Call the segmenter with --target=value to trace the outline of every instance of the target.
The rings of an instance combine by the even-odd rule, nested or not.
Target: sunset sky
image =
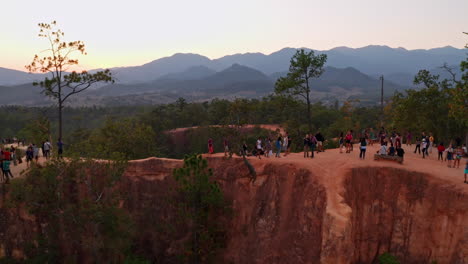
[[[193,0],[151,1],[93,0],[69,1],[47,0],[2,1],[0,20],[0,67],[24,70],[24,65],[29,64],[35,53],[47,48],[47,42],[37,37],[38,30],[37,23],[56,20],[66,35],[65,41],[83,40],[87,46],[88,56],[79,57],[82,69],[138,65],[179,52],[201,54],[213,59],[229,54],[251,52],[271,53],[285,47],[306,47],[322,50],[339,46],[360,47],[372,44],[411,49],[425,49],[450,45],[461,49],[468,41],[468,37],[461,32],[468,31],[468,0],[431,0],[353,0],[329,0],[325,1],[305,0],[237,0],[233,1],[213,0]]]

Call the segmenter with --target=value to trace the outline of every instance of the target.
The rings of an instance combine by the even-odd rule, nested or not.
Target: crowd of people
[[[19,164],[23,163],[23,155],[25,160],[28,169],[32,163],[39,163],[39,157],[42,156],[45,160],[49,160],[51,158],[52,144],[47,140],[43,141],[40,147],[33,143],[29,144],[26,148],[24,152],[21,150],[21,146],[25,146],[24,140],[18,140],[15,138],[11,139],[2,139],[1,141],[6,147],[0,147],[0,167],[2,170],[2,175],[1,182],[5,183],[9,183],[10,179],[14,177],[11,171],[11,165],[16,166]],[[61,140],[58,140],[57,145],[57,154],[60,159],[63,153],[63,144]],[[17,147],[15,149],[15,143]]]
[[[389,133],[382,127],[380,131],[376,134],[373,129],[366,129],[357,135],[353,130],[349,130],[345,133],[341,132],[337,139],[339,146],[339,153],[351,153],[355,144],[359,144],[359,159],[365,159],[367,147],[376,144],[380,144],[376,154],[381,156],[398,158],[401,162],[406,154],[402,144],[406,144],[406,151],[412,151],[425,159],[430,156],[433,152],[437,152],[438,157],[438,161],[445,162],[449,168],[459,168],[463,157],[468,157],[468,151],[466,145],[461,143],[461,139],[457,138],[451,141],[447,144],[441,141],[437,141],[431,132],[428,136],[424,131],[413,139],[412,132],[406,132],[404,136],[395,131]],[[287,132],[278,135],[276,139],[269,137],[263,138],[259,137],[256,142],[254,147],[250,148],[244,141],[240,155],[254,156],[260,159],[263,157],[272,157],[275,152],[274,158],[287,157],[291,152],[291,148],[292,144],[300,144],[298,140],[294,141]],[[303,158],[314,158],[314,153],[319,153],[325,151],[324,146],[325,139],[319,130],[317,133],[310,133],[305,135],[302,140]],[[228,157],[230,149],[229,143],[225,138],[224,143],[224,154]],[[210,154],[214,153],[213,139],[209,139],[208,144],[208,149]],[[468,158],[465,165],[465,178],[464,182],[468,183],[467,177],[468,171]],[[415,147],[413,151],[412,147],[413,143]]]

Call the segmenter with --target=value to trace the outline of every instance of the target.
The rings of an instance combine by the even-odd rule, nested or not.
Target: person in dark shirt
[[[404,152],[403,148],[399,147],[396,149],[397,156],[401,157],[402,159],[403,157],[405,152]]]
[[[394,156],[395,154],[395,149],[392,143],[388,151],[388,155],[390,156]]]
[[[323,143],[324,145],[324,140],[325,140],[323,136],[319,130],[316,135],[315,136],[315,137],[317,141],[317,153],[320,152],[324,152]]]

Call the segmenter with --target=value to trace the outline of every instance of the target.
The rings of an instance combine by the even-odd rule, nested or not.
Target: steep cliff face
[[[227,236],[226,247],[221,253],[219,263],[373,263],[380,254],[389,252],[397,256],[404,263],[429,263],[434,260],[438,263],[468,263],[468,199],[466,190],[444,182],[438,178],[426,173],[408,171],[403,168],[367,166],[343,166],[339,168],[328,166],[324,169],[317,166],[309,166],[310,162],[292,163],[282,159],[277,161],[251,160],[257,172],[257,178],[253,183],[248,170],[240,159],[225,160],[214,156],[207,160],[233,209],[233,213],[226,222]],[[144,255],[150,254],[163,263],[178,263],[175,254],[182,246],[187,237],[187,230],[183,225],[173,231],[176,211],[171,202],[178,197],[173,192],[176,183],[171,176],[173,168],[182,166],[182,161],[151,158],[130,163],[118,187],[124,194],[121,204],[130,214],[136,224],[138,237],[137,246]],[[26,233],[34,233],[33,219],[18,208],[9,208],[0,203],[0,224],[7,222],[14,225],[7,228],[0,226],[0,256],[5,250],[14,251],[18,242],[28,239]]]
[[[457,191],[455,187],[433,179],[430,175],[393,168],[354,168],[345,179],[345,190],[344,197],[346,204],[350,206],[352,211],[349,221],[348,242],[352,249],[350,263],[371,263],[375,261],[377,256],[385,252],[392,252],[403,263],[430,263],[435,260],[439,263],[468,263],[468,206],[466,194]]]

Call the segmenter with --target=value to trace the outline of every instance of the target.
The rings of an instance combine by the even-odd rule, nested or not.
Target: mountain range
[[[290,60],[297,49],[285,48],[268,55],[256,53],[235,54],[212,60],[197,54],[186,54],[178,53],[171,56],[155,60],[140,66],[110,68],[117,83],[94,88],[75,100],[75,104],[93,103],[100,104],[110,101],[115,102],[128,102],[129,98],[139,103],[158,103],[160,97],[165,102],[182,97],[194,100],[203,100],[215,97],[231,98],[238,97],[261,97],[272,92],[277,78],[286,74]],[[327,54],[328,58],[324,74],[318,79],[311,82],[315,98],[322,100],[326,98],[344,100],[348,98],[374,99],[380,92],[378,77],[384,74],[386,95],[396,90],[403,90],[411,87],[414,76],[419,69],[428,69],[437,73],[444,73],[438,67],[444,64],[456,66],[466,57],[466,50],[447,47],[425,50],[407,50],[403,48],[392,48],[385,46],[368,46],[361,48],[338,47],[330,50],[314,52]],[[39,87],[32,88],[25,84],[45,78],[43,74],[29,74],[24,72],[0,68],[0,91],[3,96],[0,100],[0,104],[6,104],[26,102],[33,104],[47,103],[38,92]]]

